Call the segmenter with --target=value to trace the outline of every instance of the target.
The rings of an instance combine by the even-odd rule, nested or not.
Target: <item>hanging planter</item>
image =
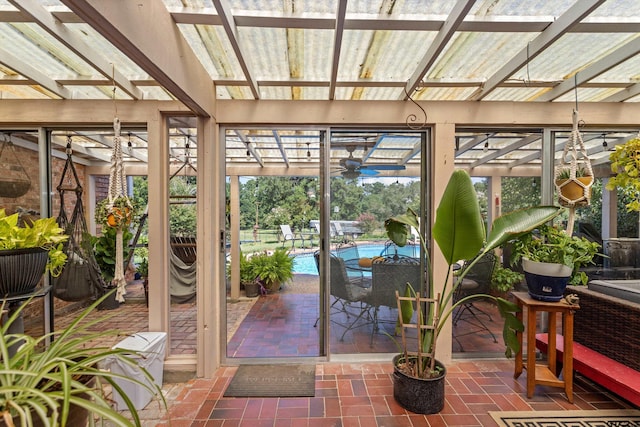
[[[118,228],[119,226],[128,227],[133,217],[133,209],[132,204],[127,197],[117,197],[111,204],[107,198],[102,200],[96,208],[95,218],[97,222],[101,223],[110,227]]]
[[[581,135],[578,129],[578,123],[579,123],[577,110],[574,110],[572,115],[573,121],[572,132],[565,145],[560,163],[555,168],[555,185],[558,195],[558,201],[560,205],[570,208],[568,223],[566,231],[570,236],[573,232],[575,217],[575,208],[590,205],[591,197],[591,187],[593,183],[593,172],[589,158]]]
[[[587,175],[587,171],[583,168],[576,169],[574,178],[571,178],[571,169],[570,168],[560,168],[556,177],[555,184],[559,192],[559,203],[564,206],[584,206],[589,204],[591,197],[591,187],[594,180],[592,175]]]

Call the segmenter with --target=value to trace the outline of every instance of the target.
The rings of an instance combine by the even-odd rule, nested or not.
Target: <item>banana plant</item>
[[[495,301],[504,320],[503,337],[506,348],[505,355],[510,357],[519,351],[519,344],[515,333],[524,329],[522,324],[514,314],[519,310],[516,304],[502,298],[486,294],[471,295],[454,302],[453,297],[465,276],[484,255],[507,242],[520,236],[551,220],[562,212],[564,208],[553,206],[537,206],[508,213],[496,219],[488,235],[486,233],[473,183],[467,172],[459,170],[452,174],[436,212],[435,222],[432,228],[432,234],[449,267],[440,293],[437,314],[432,306],[427,308],[424,315],[419,315],[417,321],[424,325],[435,325],[433,330],[417,327],[422,333],[420,354],[435,354],[437,337],[455,308],[477,298],[487,298]],[[410,207],[406,213],[386,220],[385,227],[389,238],[399,246],[404,246],[409,238],[411,227],[420,231],[418,216]],[[419,235],[426,262],[426,283],[432,285],[423,287],[429,290],[429,299],[435,299],[432,267],[425,236]],[[435,358],[424,357],[416,362],[423,377],[431,377],[439,375],[435,368]],[[468,265],[457,273],[454,281],[450,280],[453,265],[463,259],[474,259]],[[407,362],[409,353],[406,346],[403,350]],[[413,288],[417,284],[410,284]]]

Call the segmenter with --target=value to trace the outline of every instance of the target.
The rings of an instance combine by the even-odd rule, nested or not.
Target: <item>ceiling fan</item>
[[[347,146],[347,150],[349,151],[349,157],[341,159],[339,162],[340,166],[333,171],[338,173],[347,179],[355,179],[362,175],[367,175],[371,176],[379,174],[379,171],[390,170],[404,170],[407,168],[403,165],[393,164],[363,164],[363,160],[353,156],[353,151],[355,150],[355,146]]]

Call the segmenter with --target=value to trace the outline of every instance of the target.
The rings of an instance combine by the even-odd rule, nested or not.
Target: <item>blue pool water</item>
[[[318,275],[318,272],[313,253],[309,253],[307,254],[301,254],[294,257],[294,273]],[[370,245],[358,245],[358,252],[361,257],[368,257],[379,256],[384,252],[385,246],[382,244],[372,244]],[[404,253],[408,250],[413,250],[406,246],[400,250]]]

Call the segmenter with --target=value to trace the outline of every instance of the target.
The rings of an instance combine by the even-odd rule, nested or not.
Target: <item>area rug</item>
[[[523,412],[519,411],[505,412],[488,412],[500,427],[556,427],[554,426],[571,427],[640,427],[640,411],[632,409],[627,410],[593,410],[589,411],[585,410],[575,411],[537,411]]]
[[[224,394],[225,397],[313,397],[315,393],[315,365],[303,364],[282,364],[272,365],[264,364],[262,365],[241,365],[236,372]]]

